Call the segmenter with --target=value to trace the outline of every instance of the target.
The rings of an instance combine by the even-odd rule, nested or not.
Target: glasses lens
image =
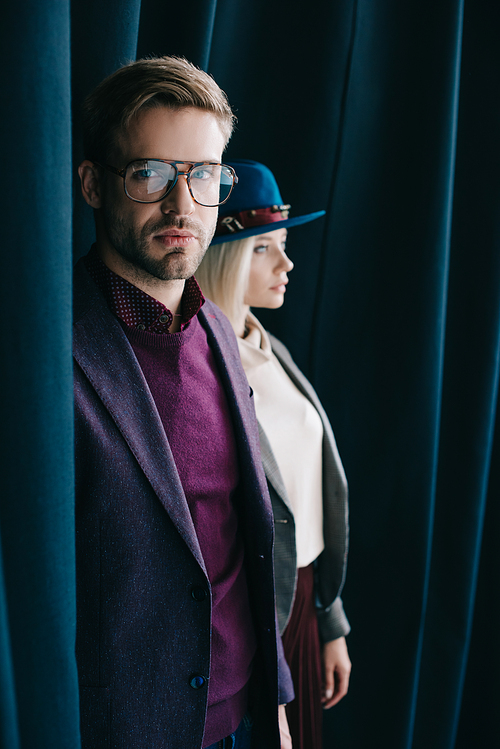
[[[200,204],[206,206],[213,207],[221,204],[228,198],[233,186],[233,174],[230,168],[220,164],[213,165],[209,164],[200,164],[192,169],[189,174],[190,186],[192,194],[196,201]]]
[[[132,163],[128,165],[125,177],[125,188],[128,195],[133,199],[143,202],[155,202],[168,193],[175,181],[176,175],[176,170],[174,165],[153,160],[140,160]]]

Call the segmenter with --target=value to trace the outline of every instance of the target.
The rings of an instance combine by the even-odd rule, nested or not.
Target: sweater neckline
[[[132,346],[136,345],[153,349],[160,349],[179,348],[189,342],[195,333],[199,323],[198,317],[196,314],[184,327],[183,329],[175,333],[161,334],[156,333],[129,327],[124,322],[120,321],[121,326]]]

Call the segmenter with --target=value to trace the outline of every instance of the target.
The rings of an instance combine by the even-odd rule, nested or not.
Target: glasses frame
[[[179,176],[184,176],[191,196],[195,203],[204,207],[217,207],[224,204],[229,198],[235,185],[239,182],[235,170],[231,166],[218,162],[205,161],[203,162],[193,162],[178,160],[169,160],[154,158],[144,158],[142,159],[133,159],[121,170],[108,164],[102,164],[95,161],[94,163],[102,168],[107,170],[123,179],[124,192],[127,197],[134,202],[145,204],[153,204],[161,201],[171,192],[177,183]],[[145,201],[134,198],[128,193],[126,186],[126,174],[129,167],[133,163],[142,161],[154,161],[169,164],[174,167],[176,173],[175,178],[172,184],[161,197],[151,201]],[[190,178],[191,173],[195,168],[208,165],[221,166],[228,170],[234,179],[228,195],[223,201],[213,205],[205,205],[197,200],[193,194],[191,187]],[[190,165],[187,171],[180,171],[177,166],[179,164],[185,164]]]

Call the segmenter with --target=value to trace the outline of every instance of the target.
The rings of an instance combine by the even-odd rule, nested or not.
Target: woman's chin
[[[249,305],[252,309],[278,309],[283,305],[284,301],[285,293],[272,291],[265,294],[256,299],[249,299],[246,296],[244,303]]]
[[[284,304],[284,300],[285,296],[284,292],[274,292],[272,298],[267,299],[265,304],[261,305],[268,309],[278,309]]]

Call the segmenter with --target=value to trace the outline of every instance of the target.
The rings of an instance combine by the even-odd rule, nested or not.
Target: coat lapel
[[[244,471],[252,471],[246,476],[242,476],[243,481],[257,482],[258,490],[268,522],[272,522],[272,509],[270,503],[263,501],[268,494],[264,472],[260,468],[262,464],[261,450],[258,435],[257,423],[250,386],[242,367],[239,351],[234,333],[228,321],[218,307],[207,300],[199,314],[200,321],[207,331],[208,339],[218,366],[234,420],[235,433],[241,458],[240,464]]]
[[[192,519],[169,444],[155,404],[146,381],[128,340],[80,261],[75,270],[75,319],[73,329],[74,358],[82,369],[117,426],[151,485],[183,539],[204,571],[205,567]]]
[[[314,389],[307,379],[302,373],[293,360],[285,346],[277,339],[273,335],[269,334],[273,352],[290,378],[297,387],[308,399],[315,407],[318,411],[321,417],[323,422],[325,422],[326,416],[320,401]]]
[[[269,482],[273,487],[279,497],[288,508],[293,516],[293,511],[291,506],[283,479],[267,436],[264,431],[259,421],[259,431],[262,462],[266,476]]]

